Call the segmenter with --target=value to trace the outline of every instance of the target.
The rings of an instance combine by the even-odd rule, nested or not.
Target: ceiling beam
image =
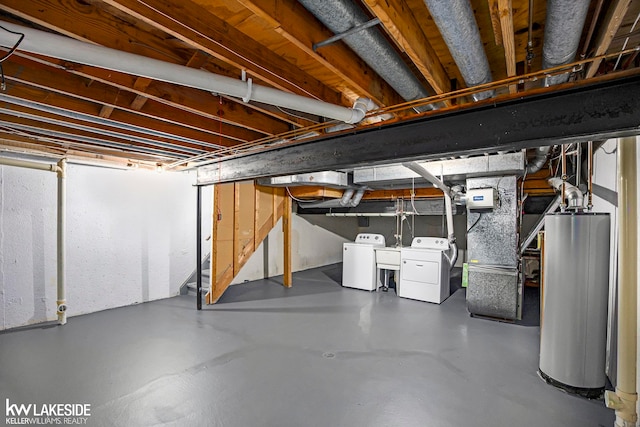
[[[47,68],[40,65],[27,62],[16,62],[19,58],[13,57],[4,63],[7,82],[19,83],[7,86],[6,94],[27,100],[92,115],[98,116],[178,135],[218,145],[229,146],[259,138],[260,134],[218,122],[206,121],[199,116],[151,101],[138,111],[131,109],[130,105],[135,95],[95,81],[89,85],[89,80],[63,71]],[[115,110],[105,116],[105,109]],[[102,105],[98,111],[95,104]],[[72,101],[74,97],[77,101]]]
[[[402,102],[400,96],[361,59],[342,43],[334,43],[314,52],[313,45],[334,35],[299,3],[294,0],[237,0],[244,6],[267,23],[272,29],[337,76],[359,96],[369,97],[381,106],[390,106]]]
[[[388,162],[438,158],[446,155],[475,154],[503,150],[515,150],[562,143],[576,142],[628,135],[640,134],[637,111],[640,111],[640,75],[629,78],[588,85],[568,85],[568,89],[546,89],[526,98],[513,96],[504,101],[493,100],[447,113],[435,112],[413,120],[367,128],[357,131],[304,142],[254,154],[228,158],[198,169],[197,185],[207,185],[218,182],[229,182],[262,177],[351,168]]]
[[[504,49],[504,53],[507,77],[512,77],[516,75],[516,62],[515,39],[512,4],[512,0],[488,0],[489,8],[493,19],[494,15],[498,20],[496,24],[492,18],[492,23],[494,26],[494,30],[496,42],[499,40]],[[509,85],[509,93],[517,93],[517,85]]]
[[[605,54],[609,48],[622,23],[631,0],[614,0],[610,6],[606,15],[596,42],[594,56],[599,56]],[[585,78],[589,79],[595,76],[603,59],[597,59],[592,62],[587,71]]]
[[[141,0],[102,0],[107,4],[183,41],[193,47],[203,51],[227,63],[240,70],[246,70],[248,74],[282,90],[318,99],[335,104],[342,104],[341,96],[318,80],[299,69],[282,57],[274,53],[253,39],[231,26],[199,5],[188,1],[155,0],[152,6]]]
[[[74,64],[61,60],[21,54],[20,55],[52,67],[65,70],[69,73],[113,87],[113,93],[118,94],[122,91],[130,92],[136,95],[144,96],[160,104],[200,116],[197,119],[203,127],[203,118],[212,121],[208,126],[216,131],[222,130],[225,135],[242,140],[252,140],[267,135],[273,135],[285,132],[291,129],[288,124],[277,120],[263,113],[247,108],[243,105],[230,101],[220,104],[219,98],[205,91],[155,81],[143,91],[136,88],[137,77],[130,75],[79,64]],[[81,88],[81,92],[85,92],[87,88]]]
[[[186,64],[193,55],[193,49],[173,49],[166,36],[162,37],[136,28],[130,21],[112,15],[120,12],[103,3],[98,2],[90,4],[73,0],[3,0],[0,4],[0,9],[59,33],[75,39],[160,60],[182,65]],[[271,122],[276,122],[273,114],[269,115],[254,109],[250,104],[228,103],[237,105],[229,107],[219,106],[218,110],[230,110],[218,116],[229,123],[261,131],[269,136],[289,130],[287,123],[281,123],[286,129],[273,131],[264,123],[267,119]],[[176,93],[168,90],[172,88],[185,95],[185,99],[190,100],[194,98],[202,101],[203,95],[207,97],[206,103],[209,107],[218,100],[212,95],[200,90],[200,95],[195,95],[195,89],[174,86],[161,82],[154,82],[151,86],[159,98],[176,98]],[[217,73],[232,76],[231,70],[217,68]],[[283,114],[279,119],[283,118],[291,123],[291,118]],[[138,94],[145,96],[145,91],[137,90]],[[110,70],[107,75],[119,75]],[[279,125],[271,123],[275,128]],[[265,124],[265,129],[259,130]],[[84,67],[85,71],[91,67]],[[167,89],[167,93],[161,92]]]
[[[409,56],[415,65],[437,94],[448,93],[451,89],[450,79],[433,48],[404,0],[393,1],[377,0],[363,0],[371,12],[379,18],[383,25],[399,47]]]

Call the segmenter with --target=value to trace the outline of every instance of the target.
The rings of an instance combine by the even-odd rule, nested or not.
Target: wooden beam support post
[[[283,285],[288,288],[292,286],[291,244],[292,243],[291,234],[292,206],[292,199],[287,195],[285,195],[284,200],[283,226],[284,240],[283,238],[284,262],[284,270]]]

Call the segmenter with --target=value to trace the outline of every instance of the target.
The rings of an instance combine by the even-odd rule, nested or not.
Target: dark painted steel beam
[[[219,182],[229,182],[262,177],[351,168],[369,165],[448,156],[530,148],[561,143],[577,142],[640,134],[640,75],[629,78],[535,95],[530,97],[483,105],[448,113],[434,114],[421,118],[313,140],[264,152],[231,158],[198,169],[197,185],[207,185]]]

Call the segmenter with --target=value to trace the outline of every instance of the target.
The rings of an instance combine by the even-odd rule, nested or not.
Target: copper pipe
[[[531,73],[531,64],[534,57],[533,51],[532,40],[533,24],[533,20],[534,0],[529,0],[528,21],[528,38],[526,50],[527,53],[526,58],[527,73]]]
[[[588,201],[587,208],[590,212],[593,206],[592,200],[593,198],[593,190],[592,186],[593,182],[593,142],[588,140]]]

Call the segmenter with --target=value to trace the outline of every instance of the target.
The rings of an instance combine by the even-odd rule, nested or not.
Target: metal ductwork
[[[550,151],[553,146],[546,146],[535,149],[535,157],[530,161],[528,161],[526,169],[526,173],[529,174],[535,173],[541,170],[547,160]]]
[[[492,77],[490,68],[477,25],[469,0],[424,0],[452,56],[458,67],[467,86],[471,87],[491,82]],[[494,91],[484,91],[473,95],[473,99],[477,101],[494,96]]]
[[[373,27],[365,29],[344,37],[344,42],[396,91],[404,100],[409,101],[424,98],[431,95],[422,85],[410,70],[397,53],[383,36],[378,28]],[[351,0],[300,0],[301,4],[315,16],[328,28],[337,35],[369,21],[368,17],[360,7]],[[429,105],[419,108],[427,110],[435,109]]]
[[[571,184],[564,182],[565,190],[565,197],[567,200],[569,208],[583,208],[583,196],[582,192],[578,188]],[[562,191],[563,181],[561,178],[551,178],[548,180],[549,184],[557,190]]]
[[[258,184],[263,186],[278,187],[307,186],[322,186],[334,188],[345,188],[349,186],[349,176],[347,172],[331,171],[312,172],[310,173],[275,177],[258,179]]]
[[[547,15],[544,34],[543,57],[543,69],[559,66],[572,62],[576,56],[583,28],[590,2],[585,0],[580,1],[572,0],[547,0]],[[559,75],[546,77],[544,87],[567,82],[569,77],[569,72]]]
[[[361,201],[366,190],[365,186],[358,189],[349,188],[345,190],[341,199],[335,199],[317,202],[300,202],[298,203],[300,207],[305,209],[312,208],[346,208],[357,207]]]

